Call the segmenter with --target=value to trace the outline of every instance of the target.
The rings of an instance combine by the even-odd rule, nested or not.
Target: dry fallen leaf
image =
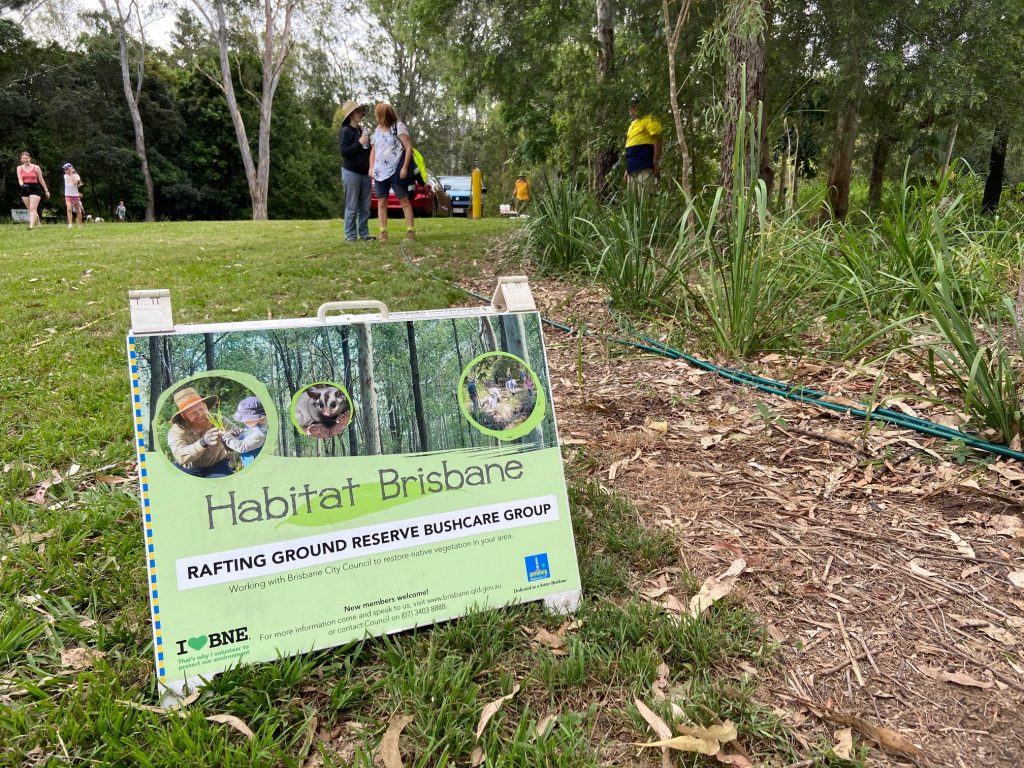
[[[539,628],[533,635],[534,641],[549,648],[557,655],[566,655],[567,651],[565,650],[566,642],[564,638],[543,628]]]
[[[979,631],[991,638],[1001,643],[1006,646],[1016,646],[1017,640],[1013,634],[1002,628],[992,624],[988,624],[979,627]]]
[[[940,668],[928,667],[919,667],[921,673],[933,679],[943,682],[949,682],[968,687],[973,687],[983,689],[988,689],[993,687],[995,683],[988,681],[980,681],[963,672],[948,672]]]
[[[537,725],[534,732],[534,738],[543,738],[553,726],[553,725],[557,719],[557,713],[551,713],[541,720]]]
[[[52,529],[47,531],[39,533],[24,533],[13,540],[14,545],[31,544],[35,544],[48,539],[54,536],[56,532]]]
[[[407,715],[397,715],[392,718],[378,748],[378,756],[386,768],[403,768],[399,744],[399,739],[402,731],[415,718]]]
[[[216,715],[208,715],[205,719],[209,721],[229,725],[241,733],[249,739],[253,739],[255,735],[243,720],[234,715],[226,714],[218,714]]]
[[[989,470],[999,475],[1003,478],[1009,481],[1024,481],[1024,475],[1017,469],[1009,466],[1000,462],[996,462],[987,466]]]
[[[801,699],[797,699],[817,717],[850,726],[866,737],[875,741],[883,750],[893,753],[913,757],[923,757],[926,753],[899,733],[893,730],[875,725],[861,718],[841,713],[823,706]]]
[[[949,528],[941,528],[940,530],[950,538],[960,553],[971,559],[976,559],[976,555],[971,545],[956,533]]]
[[[642,717],[651,727],[660,738],[669,740],[672,736],[671,728],[666,724],[664,720],[647,707],[640,699],[634,699],[634,703]]]
[[[1020,589],[1024,589],[1024,569],[1019,569],[1008,573],[1008,581],[1014,586]]]
[[[682,734],[692,736],[710,741],[716,741],[724,743],[736,740],[737,736],[737,731],[735,725],[730,721],[725,721],[724,723],[708,727],[690,726],[683,725],[677,726],[677,730]]]
[[[482,747],[476,746],[472,751],[470,758],[470,764],[471,768],[476,768],[481,765],[486,761],[486,754]]]
[[[661,421],[651,421],[648,425],[650,429],[663,433],[668,433],[668,425],[667,421]]]
[[[847,760],[851,759],[852,745],[852,727],[837,730],[834,735],[836,742],[833,747],[833,751],[838,758]]]
[[[993,515],[988,518],[987,526],[993,531],[995,535],[1001,535],[1013,537],[1018,537],[1024,535],[1024,520],[1018,517],[1010,515]]]
[[[482,711],[475,734],[477,739],[481,738],[482,733],[490,719],[497,713],[505,701],[509,700],[515,696],[521,688],[517,681],[510,693],[487,704]]]
[[[652,689],[654,700],[660,702],[665,700],[667,696],[666,692],[668,688],[670,671],[668,666],[663,661],[657,668],[657,678],[652,684]]]
[[[642,717],[662,740],[671,739],[672,735],[670,727],[656,714],[651,710],[640,700],[635,698],[634,703]],[[671,768],[672,762],[668,747],[663,745],[662,750],[662,764],[663,768]]]
[[[936,577],[937,574],[923,567],[922,562],[919,558],[911,559],[908,564],[909,569],[914,573],[920,576],[927,577]]]
[[[95,660],[104,656],[103,652],[96,651],[83,647],[62,650],[60,653],[61,664],[65,669],[78,670],[89,668],[93,666]]]
[[[674,749],[679,751],[692,752],[712,756],[719,752],[721,745],[716,741],[710,741],[687,735],[678,736],[654,742],[638,744],[638,746],[649,748],[661,748]]]
[[[746,561],[742,558],[737,558],[730,566],[728,570],[719,576],[706,579],[697,594],[689,601],[690,613],[693,617],[698,617],[715,602],[729,594],[732,590],[738,577],[746,567]]]

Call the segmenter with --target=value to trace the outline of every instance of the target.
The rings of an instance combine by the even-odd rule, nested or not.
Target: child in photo
[[[260,452],[266,440],[268,430],[266,413],[264,408],[257,397],[249,396],[240,401],[233,417],[234,420],[245,425],[243,429],[235,429],[224,433],[222,440],[226,447],[238,454],[243,466],[247,466],[253,462]]]

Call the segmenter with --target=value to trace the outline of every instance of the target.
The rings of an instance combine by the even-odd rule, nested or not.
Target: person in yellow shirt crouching
[[[662,148],[662,127],[660,121],[649,113],[641,114],[642,100],[640,96],[633,96],[629,103],[629,112],[632,120],[628,128],[625,146],[626,181],[629,188],[653,192],[660,172],[660,160]]]

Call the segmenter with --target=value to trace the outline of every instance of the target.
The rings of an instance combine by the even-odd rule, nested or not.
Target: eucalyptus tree
[[[103,18],[118,41],[119,56],[122,84],[134,132],[135,151],[139,161],[146,193],[145,222],[155,222],[155,193],[147,155],[144,126],[139,106],[144,81],[146,49],[145,26],[139,0],[99,0]],[[133,65],[131,51],[132,47],[136,49],[134,57],[134,85],[132,81],[132,71]]]
[[[216,45],[221,77],[220,83],[235,131],[251,199],[253,220],[267,220],[268,208],[273,102],[292,47],[292,23],[300,0],[242,0],[228,5],[228,0],[190,0],[206,23],[209,34]],[[245,93],[258,104],[259,116],[256,159],[254,161],[243,114],[238,102],[231,65],[232,40],[234,36],[243,37],[258,55],[261,65],[261,86],[258,93],[246,87]]]

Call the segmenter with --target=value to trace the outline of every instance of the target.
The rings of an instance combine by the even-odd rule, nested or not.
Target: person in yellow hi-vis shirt
[[[529,202],[530,198],[530,192],[529,183],[525,174],[520,174],[517,178],[515,184],[515,199],[516,207],[515,209],[517,214],[522,213]]]
[[[660,160],[662,148],[662,127],[660,121],[649,113],[641,115],[642,100],[640,96],[633,96],[629,103],[629,112],[632,120],[628,128],[625,146],[626,180],[628,187],[652,192],[660,172]]]

